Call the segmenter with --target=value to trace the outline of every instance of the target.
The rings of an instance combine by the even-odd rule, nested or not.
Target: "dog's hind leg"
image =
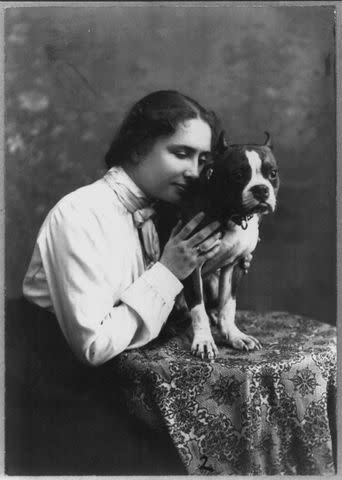
[[[230,265],[221,269],[219,288],[218,323],[221,331],[233,348],[247,351],[261,348],[259,341],[255,338],[242,332],[235,324],[236,306],[236,295],[239,284],[244,274],[244,271],[241,265],[241,261],[233,265]]]
[[[202,358],[202,359],[207,358],[210,360],[214,360],[218,353],[218,350],[211,333],[210,322],[207,314],[205,308],[203,296],[203,287],[200,269],[196,269],[184,282],[184,295],[189,308],[192,322],[193,334],[193,340],[191,350],[193,354]]]

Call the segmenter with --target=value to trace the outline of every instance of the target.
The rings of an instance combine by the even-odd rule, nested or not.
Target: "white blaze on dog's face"
[[[250,169],[250,178],[242,192],[242,205],[247,211],[251,211],[254,209],[259,210],[263,213],[268,213],[269,210],[273,212],[276,206],[276,194],[275,189],[278,185],[277,171],[274,158],[270,151],[257,151],[253,149],[246,149],[245,153]]]

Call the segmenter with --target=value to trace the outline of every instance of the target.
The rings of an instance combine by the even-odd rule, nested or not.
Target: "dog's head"
[[[244,216],[256,213],[265,214],[275,211],[277,195],[279,187],[279,177],[277,164],[274,155],[270,135],[266,132],[266,142],[262,145],[228,145],[225,141],[223,133],[220,138],[213,157],[213,163],[204,173],[220,205],[229,212]]]

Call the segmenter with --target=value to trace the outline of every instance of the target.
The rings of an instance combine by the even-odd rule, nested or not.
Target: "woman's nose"
[[[199,174],[199,169],[198,160],[196,159],[194,159],[187,167],[185,171],[184,176],[185,176],[189,178],[198,178]]]

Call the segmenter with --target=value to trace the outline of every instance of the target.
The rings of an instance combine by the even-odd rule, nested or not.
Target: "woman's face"
[[[208,160],[210,155],[211,141],[211,129],[208,124],[199,118],[190,119],[178,125],[176,132],[170,136],[158,138],[151,148],[148,153],[139,158],[137,163],[128,165],[127,171],[135,182],[146,195],[169,203],[176,204],[180,201],[190,181],[197,177]]]

